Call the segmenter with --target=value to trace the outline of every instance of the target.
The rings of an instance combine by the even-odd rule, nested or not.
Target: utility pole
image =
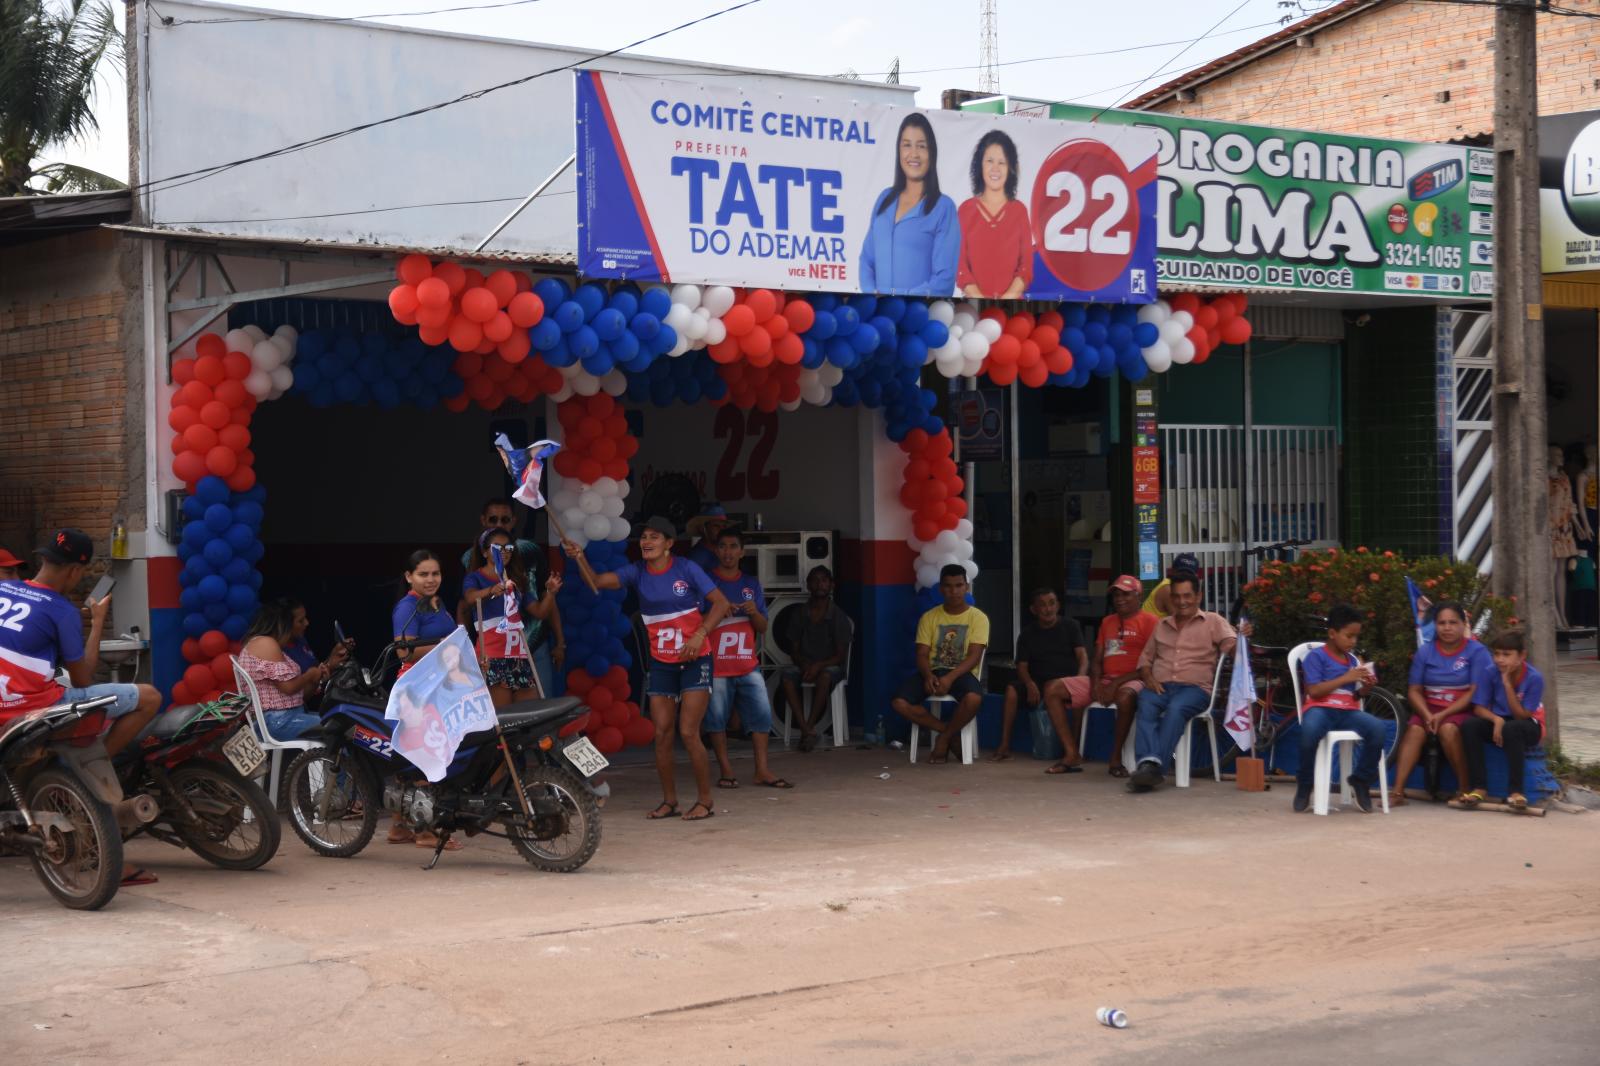
[[[1559,739],[1553,570],[1548,522],[1545,367],[1540,260],[1536,13],[1548,0],[1500,0],[1494,14],[1495,84],[1494,129],[1495,169],[1495,275],[1493,340],[1496,360],[1493,411],[1494,468],[1493,589],[1499,596],[1517,596],[1517,610],[1527,634],[1529,658],[1544,671],[1547,726],[1550,739]]]

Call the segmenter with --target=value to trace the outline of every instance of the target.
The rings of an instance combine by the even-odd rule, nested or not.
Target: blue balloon
[[[919,336],[912,335],[901,336],[898,347],[898,355],[902,364],[908,367],[920,367],[925,364],[928,353],[928,347]]]
[[[257,605],[255,590],[247,584],[237,584],[229,587],[225,599],[225,603],[230,613],[235,614],[252,614]]]
[[[1083,329],[1084,336],[1089,344],[1098,347],[1106,343],[1108,336],[1108,332],[1104,323],[1091,320]]]
[[[638,312],[639,302],[639,295],[629,288],[620,288],[611,294],[607,304],[608,308],[618,311],[626,319],[630,319]]]
[[[645,291],[639,299],[639,311],[653,316],[659,319],[665,318],[671,309],[672,304],[670,294],[666,289],[654,288]]]
[[[227,540],[221,537],[217,537],[207,542],[202,550],[202,554],[207,562],[215,569],[219,570],[226,565],[233,557],[234,553]]]
[[[699,379],[690,378],[679,386],[678,394],[683,403],[690,404],[696,403],[701,399],[704,389]]]
[[[185,497],[182,506],[182,514],[188,521],[198,521],[203,519],[207,504],[197,496],[191,495]]]
[[[225,636],[231,641],[241,640],[248,628],[248,617],[238,614],[228,616],[222,623],[220,627]]]
[[[825,341],[834,335],[838,328],[838,323],[834,314],[830,311],[816,309],[812,326],[806,333],[806,337],[819,341]]]
[[[393,379],[385,379],[373,383],[372,390],[375,403],[382,409],[393,409],[399,406],[401,402],[401,389]]]
[[[801,362],[802,367],[806,369],[819,369],[824,361],[824,354],[822,346],[816,339],[808,335],[801,338],[804,351]]]
[[[1152,322],[1142,322],[1133,327],[1133,342],[1141,349],[1151,347],[1159,338],[1159,328]]]
[[[633,316],[628,326],[632,333],[641,341],[648,341],[654,338],[661,330],[662,322],[660,318],[650,313],[641,311]]]
[[[876,315],[887,319],[892,322],[899,322],[907,310],[907,301],[900,297],[890,296],[877,300]]]
[[[214,535],[207,525],[202,521],[192,521],[185,524],[181,536],[181,543],[188,546],[193,550],[199,550]]]
[[[1083,304],[1063,304],[1061,308],[1064,328],[1082,329],[1088,319]]]
[[[882,315],[878,315],[871,319],[869,324],[879,334],[879,344],[885,346],[892,352],[897,338],[897,332],[893,321]]]
[[[847,369],[854,366],[859,361],[859,356],[849,339],[834,337],[826,342],[824,346],[824,354],[827,361],[842,369]]]
[[[904,315],[897,322],[900,333],[920,333],[930,320],[928,306],[925,302],[912,300],[907,302]]]
[[[572,297],[572,301],[580,306],[583,312],[585,321],[592,321],[606,304],[606,292],[602,286],[594,282],[587,282],[577,288]]]
[[[203,607],[204,603],[197,587],[188,587],[181,590],[179,599],[181,607],[186,611],[198,611]]]
[[[208,506],[205,513],[204,525],[213,534],[222,534],[234,523],[234,517],[232,511],[226,504],[218,502]]]
[[[603,376],[611,371],[614,365],[613,359],[608,352],[598,350],[581,359],[584,370],[597,377]]]
[[[199,592],[203,601],[209,604],[223,602],[229,586],[224,579],[214,573],[203,578],[198,585]]]
[[[1114,323],[1107,331],[1108,342],[1112,348],[1118,351],[1133,345],[1133,330],[1124,323]]]
[[[245,582],[252,571],[252,565],[244,558],[235,557],[228,562],[219,573],[221,577],[231,585],[235,585]]]
[[[677,330],[672,326],[662,323],[650,347],[655,354],[665,354],[678,344],[679,336]]]
[[[265,550],[263,545],[259,540],[252,543],[249,548],[237,554],[244,558],[252,564],[259,562],[264,555]]]
[[[634,359],[640,355],[641,350],[640,341],[636,334],[625,329],[619,332],[617,336],[608,343],[607,347],[614,360],[621,363]]]
[[[529,330],[530,343],[535,350],[542,353],[554,348],[560,340],[562,335],[561,326],[555,321],[554,316],[547,316]]]
[[[859,312],[852,306],[847,304],[840,307],[833,314],[836,324],[836,335],[848,337],[858,329],[861,320]]]
[[[362,394],[361,379],[353,373],[347,373],[340,376],[334,383],[334,394],[340,401],[348,403],[356,401]]]
[[[381,358],[371,355],[364,355],[355,363],[355,374],[363,382],[367,384],[374,384],[385,377],[385,368]]]
[[[597,676],[603,675],[609,669],[610,663],[602,656],[598,654],[588,656],[584,664],[585,669],[591,674]]]
[[[177,557],[185,563],[196,554],[197,550],[194,546],[180,540],[176,550]]]
[[[249,573],[245,582],[258,592],[258,594],[264,582],[264,577],[260,572],[252,569]]]
[[[256,539],[256,531],[250,526],[240,522],[230,527],[224,535],[226,543],[232,552],[240,552],[246,550]]]
[[[929,349],[936,349],[941,348],[949,342],[949,329],[945,324],[937,320],[929,319],[921,328],[918,334]]]
[[[862,320],[870,319],[876,314],[879,303],[877,297],[867,294],[861,294],[849,298],[849,305],[855,310]]]
[[[204,614],[198,611],[194,611],[185,615],[182,623],[184,634],[188,637],[197,638],[203,635],[210,627]],[[241,630],[241,638],[243,634]]]
[[[552,312],[569,298],[571,294],[571,290],[564,280],[554,277],[546,277],[534,284],[532,291],[539,297],[547,312]]]
[[[311,392],[322,380],[317,363],[309,359],[296,362],[292,368],[293,378],[293,390],[297,392]]]
[[[297,359],[314,358],[322,353],[326,347],[326,336],[319,330],[310,330],[300,334],[297,340],[296,347]]]
[[[568,337],[568,343],[572,353],[580,359],[584,359],[592,355],[600,349],[600,338],[592,327],[585,325],[581,325]]]
[[[608,342],[616,339],[627,328],[628,322],[626,317],[619,311],[611,307],[605,307],[598,311],[593,318],[592,328],[599,340]]]
[[[1083,331],[1080,327],[1067,326],[1061,332],[1061,342],[1077,357],[1088,349],[1088,341]]]
[[[848,342],[859,355],[870,355],[878,348],[881,338],[879,331],[869,325],[855,330],[848,338]]]
[[[207,505],[227,502],[230,494],[224,479],[211,475],[199,479],[194,494]]]

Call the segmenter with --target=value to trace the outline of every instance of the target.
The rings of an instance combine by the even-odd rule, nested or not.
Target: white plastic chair
[[[1086,746],[1090,712],[1098,710],[1107,710],[1115,714],[1116,708],[1114,704],[1091,702],[1083,710],[1081,717],[1079,748],[1080,754],[1086,750]],[[1122,765],[1130,770],[1136,765],[1135,742],[1136,729],[1130,728],[1124,743],[1122,753]]]
[[[843,674],[830,693],[831,730],[834,748],[845,746],[849,743],[848,715],[845,688],[849,680],[853,657],[853,633],[852,629],[852,644],[848,645]],[[782,729],[782,740],[786,748],[791,744],[793,708],[786,698],[783,702],[784,710]],[[805,682],[800,685],[802,713],[806,713],[812,704],[808,694],[814,692],[815,683]]]
[[[1229,656],[1219,655],[1210,698],[1205,712],[1189,720],[1184,729],[1174,753],[1177,787],[1190,788],[1192,752],[1192,736],[1194,727],[1203,721],[1207,731],[1211,752],[1214,781],[1221,782],[1220,755],[1214,712],[1219,698],[1223,696],[1221,681],[1223,668]]]
[[[975,762],[977,754],[977,715],[963,727],[961,734],[962,763],[969,766]],[[954,707],[957,701],[953,695],[927,696],[924,702],[927,709],[934,717],[942,718],[940,710],[946,703]],[[910,763],[916,763],[921,731],[922,727],[913,721],[909,747]],[[980,655],[980,660],[973,674],[974,678],[981,678],[987,654],[987,647]]]
[[[273,802],[277,802],[284,751],[308,750],[319,746],[318,742],[304,739],[281,739],[273,737],[268,727],[255,681],[246,673],[237,657],[230,656],[238,691],[249,698],[248,721],[261,747],[269,755],[268,796]]]
[[[1349,774],[1353,772],[1355,748],[1362,738],[1353,730],[1330,730],[1319,742],[1315,756],[1313,802],[1313,813],[1323,817],[1329,813],[1332,783],[1332,769],[1335,747],[1339,747],[1341,807],[1353,803],[1352,791],[1348,781]],[[1290,650],[1288,658],[1298,721],[1303,717],[1301,711],[1304,701],[1300,668],[1307,656],[1323,647],[1323,642],[1306,642]],[[1386,815],[1390,812],[1388,794],[1386,752],[1379,750],[1378,772],[1382,810]]]

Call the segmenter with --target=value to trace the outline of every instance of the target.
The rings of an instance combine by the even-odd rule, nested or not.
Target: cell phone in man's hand
[[[117,580],[108,574],[101,577],[91,592],[89,598],[89,603],[97,603],[107,598],[114,588]]]

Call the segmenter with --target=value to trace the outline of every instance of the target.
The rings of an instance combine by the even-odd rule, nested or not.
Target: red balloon
[[[609,418],[616,410],[616,403],[613,397],[603,392],[599,392],[584,399],[585,408],[590,415],[603,419]]]
[[[173,704],[179,706],[191,704],[195,702],[194,696],[186,682],[181,680],[174,685],[171,695]]]
[[[250,357],[244,353],[228,352],[223,357],[223,362],[226,375],[228,379],[242,382],[249,374],[253,368]]]
[[[454,349],[461,352],[469,351],[477,347],[483,340],[482,328],[479,324],[463,316],[456,316],[451,320],[449,328],[449,342]]]
[[[448,339],[448,327],[442,324],[435,326],[419,325],[419,337],[425,345],[434,346],[444,344]]]
[[[741,337],[752,331],[756,323],[756,318],[751,308],[744,304],[735,304],[722,318],[729,337]]]
[[[248,425],[256,405],[253,397],[247,397],[246,402],[231,408],[230,419],[230,424]]]
[[[777,298],[771,290],[763,289],[755,289],[750,292],[744,302],[754,317],[754,321],[758,323],[764,323],[775,314],[777,309]]]
[[[966,516],[967,505],[963,496],[955,495],[946,500],[946,513],[948,517],[958,520]]]
[[[195,638],[186,638],[181,645],[181,654],[187,663],[196,663],[209,660],[210,656],[203,653],[200,641]]]
[[[481,324],[493,318],[498,308],[494,294],[487,289],[482,287],[467,289],[462,293],[460,303],[462,314],[471,321]]]
[[[231,688],[235,681],[232,666],[228,655],[224,652],[213,657],[209,664],[210,669],[216,685],[226,689]]]
[[[420,327],[437,328],[447,329],[453,317],[452,305],[448,301],[438,305],[422,305],[416,314],[416,322]]]
[[[765,329],[753,329],[739,337],[739,348],[756,366],[770,365],[771,359],[767,359],[765,363],[757,362],[759,358],[771,355],[772,347],[772,337]]]
[[[510,270],[500,269],[489,275],[484,282],[484,289],[491,293],[495,299],[497,309],[506,308],[511,300],[519,292],[515,276]]]
[[[556,471],[564,477],[572,478],[578,476],[578,470],[580,459],[576,452],[564,451],[557,454],[554,461]]]
[[[219,630],[208,630],[197,641],[198,650],[209,660],[225,653],[228,649],[229,643],[227,637]]]
[[[513,272],[513,276],[515,283],[517,293],[529,292],[533,286],[533,282],[530,276],[522,272]]]
[[[214,429],[218,429],[230,423],[230,408],[223,402],[213,399],[200,407],[200,421]]]
[[[436,309],[442,307],[448,307],[450,301],[451,293],[449,286],[439,277],[430,277],[417,284],[416,293],[420,307]],[[423,320],[419,311],[419,321]]]
[[[183,404],[194,407],[198,410],[213,399],[213,392],[211,388],[203,383],[195,380],[191,380],[180,388],[174,399],[174,405]]]
[[[1020,340],[1017,364],[1020,369],[1026,369],[1041,365],[1042,353],[1038,345],[1031,339]]]
[[[928,445],[930,439],[928,434],[923,428],[914,428],[908,432],[901,445],[902,449],[913,455],[921,453]]]
[[[175,384],[180,387],[187,384],[194,379],[195,369],[195,360],[191,358],[184,358],[175,361],[172,365],[172,377]]]
[[[1010,316],[1004,327],[1003,333],[1016,337],[1019,341],[1029,336],[1035,327],[1035,321],[1032,315],[1025,312],[1020,312],[1014,315]]]
[[[194,379],[200,381],[213,389],[227,377],[221,358],[214,356],[204,356],[194,361]]]
[[[239,455],[234,451],[219,444],[205,452],[205,465],[207,470],[216,476],[225,478],[232,474],[239,466]]]
[[[179,479],[187,483],[193,483],[204,477],[208,472],[204,455],[200,453],[191,451],[186,451],[174,457],[173,466],[173,472]]]
[[[402,257],[398,264],[397,275],[401,281],[408,285],[416,286],[433,276],[433,267],[429,258],[424,255],[415,253]]]
[[[243,407],[251,398],[242,381],[229,378],[217,386],[215,392],[215,402],[219,402],[231,410]]]
[[[515,371],[513,366],[497,356],[492,354],[484,360],[483,375],[496,384],[503,384],[511,379]]]
[[[713,360],[720,364],[730,364],[739,358],[740,348],[738,339],[730,334],[723,341],[708,345],[706,350]]]
[[[777,361],[786,365],[797,365],[803,360],[805,352],[804,344],[799,335],[791,332],[777,339],[774,345],[774,351]]]
[[[1059,330],[1044,324],[1040,324],[1029,337],[1038,347],[1042,354],[1047,355],[1059,348],[1060,344]]]
[[[1236,316],[1228,319],[1221,327],[1221,337],[1224,342],[1231,345],[1241,345],[1250,340],[1254,329],[1248,319]]]
[[[520,363],[527,358],[531,350],[531,341],[526,331],[520,331],[513,328],[513,332],[504,340],[498,343],[496,350],[502,358],[511,363]]]
[[[185,430],[176,440],[180,443],[175,446],[178,451],[189,450],[204,454],[219,443],[218,431],[203,422],[196,422]]]
[[[790,333],[790,329],[787,318],[776,314],[762,323],[762,328],[775,340]]]
[[[617,457],[618,449],[618,443],[614,438],[602,437],[593,441],[588,450],[589,455],[603,464]]]
[[[214,686],[215,681],[209,666],[205,664],[193,664],[186,669],[183,675],[183,681],[192,692],[207,692]]]
[[[629,721],[631,717],[627,705],[618,703],[608,707],[601,715],[602,719],[606,726],[614,728],[620,731]]]
[[[463,412],[470,403],[470,399],[464,391],[456,396],[446,398],[443,402],[443,406],[448,410],[457,413]]]
[[[223,337],[213,333],[204,333],[197,338],[195,346],[196,355],[202,358],[207,357],[223,358],[227,350]]]
[[[603,754],[611,754],[621,750],[623,746],[623,735],[620,729],[609,726],[605,726],[594,733],[592,739],[595,747]]]
[[[586,701],[591,710],[603,712],[611,707],[615,701],[615,695],[609,687],[602,684],[596,684],[588,693]]]
[[[415,287],[409,284],[402,284],[392,289],[388,297],[388,304],[394,316],[415,316],[420,306],[420,301]]]
[[[1015,364],[1007,365],[991,365],[987,372],[992,383],[998,386],[1003,387],[1010,385],[1017,379],[1018,371]]]
[[[1064,328],[1064,320],[1060,312],[1052,310],[1044,312],[1038,316],[1038,327],[1046,327],[1058,333]]]
[[[1184,292],[1176,295],[1170,302],[1171,307],[1175,310],[1187,311],[1192,316],[1197,312],[1200,306],[1199,296],[1191,292]]]
[[[444,282],[450,297],[459,296],[467,284],[467,273],[459,264],[449,261],[444,261],[434,266],[433,277]]]
[[[1215,307],[1208,304],[1198,308],[1194,313],[1195,325],[1208,330],[1218,325],[1218,313]]]
[[[482,272],[474,268],[463,268],[463,277],[464,281],[462,291],[463,292],[470,289],[482,287],[486,279]]]
[[[180,434],[190,426],[199,422],[199,412],[194,408],[187,405],[177,405],[172,408],[168,417],[168,423],[171,428]]]
[[[1049,374],[1063,374],[1069,372],[1073,365],[1073,358],[1069,349],[1058,346],[1045,356],[1045,364]]]
[[[542,320],[544,312],[544,306],[540,297],[531,292],[519,292],[512,297],[506,306],[507,314],[515,326],[522,328],[532,327]]]
[[[624,728],[623,733],[626,744],[631,747],[640,747],[653,744],[655,735],[655,725],[649,718],[640,717],[632,720]]]
[[[914,522],[914,533],[917,539],[925,542],[934,540],[940,531],[937,523],[920,519]]]
[[[229,424],[215,434],[217,442],[237,452],[243,452],[248,450],[251,440],[250,431],[245,426]]]
[[[1024,385],[1035,388],[1043,386],[1048,380],[1050,371],[1043,361],[1024,367],[1019,371],[1018,376]]]
[[[568,677],[566,686],[569,693],[582,699],[593,689],[596,683],[596,678],[585,670],[579,669],[571,672]]]
[[[1006,332],[989,347],[989,361],[992,378],[994,368],[1013,368],[1020,358],[1021,346],[1017,337]],[[1016,377],[1013,373],[1007,381],[996,383],[1007,384]]]
[[[579,463],[578,474],[578,479],[586,484],[591,484],[604,475],[603,465],[597,460],[589,458],[582,458]]]
[[[815,311],[811,304],[803,299],[795,298],[786,303],[782,313],[792,330],[797,333],[802,333],[811,328],[815,321]]]

